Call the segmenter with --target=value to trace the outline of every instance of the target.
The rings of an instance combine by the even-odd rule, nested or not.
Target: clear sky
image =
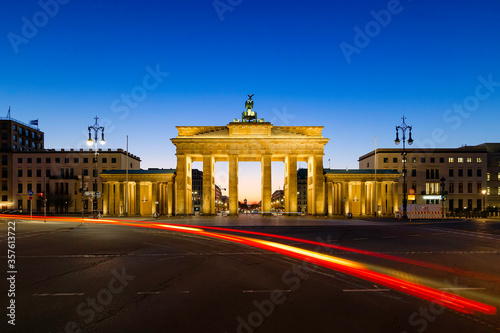
[[[415,147],[453,147],[499,141],[500,71],[500,0],[423,1],[327,0],[322,1],[222,0],[142,1],[22,0],[0,3],[0,110],[12,109],[12,117],[26,122],[38,118],[40,129],[46,133],[45,148],[77,148],[84,145],[87,129],[96,114],[106,128],[106,148],[124,148],[127,134],[131,153],[141,156],[143,167],[175,168],[175,150],[169,139],[176,136],[176,125],[224,125],[241,115],[248,94],[254,94],[254,108],[259,117],[280,126],[323,125],[323,136],[331,139],[325,148],[324,166],[335,168],[357,168],[359,156],[373,150],[376,135],[379,147],[394,147],[395,129],[404,113],[413,129]],[[249,167],[242,163],[239,171],[248,169],[240,183],[240,196],[259,201],[260,167],[256,164]],[[273,163],[274,189],[282,184],[283,167]],[[222,164],[216,168],[220,176],[226,167]]]

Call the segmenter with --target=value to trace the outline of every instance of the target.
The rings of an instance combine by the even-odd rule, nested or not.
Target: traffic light
[[[44,197],[44,193],[38,193],[39,197],[39,198],[43,198]]]
[[[442,200],[445,201],[447,200],[447,195],[442,195]]]

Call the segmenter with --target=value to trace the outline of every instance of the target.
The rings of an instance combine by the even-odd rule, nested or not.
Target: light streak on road
[[[253,238],[210,232],[203,229],[223,231],[242,232],[232,229],[206,227],[194,228],[188,225],[166,224],[125,223],[119,220],[110,220],[89,219],[85,222],[100,224],[108,224],[157,229],[167,230],[199,235],[229,241],[254,247],[278,253],[310,263],[344,273],[388,287],[452,309],[467,314],[482,313],[490,315],[496,314],[496,307],[469,299],[444,291],[424,286],[419,284],[372,271],[362,264],[352,261],[279,243]],[[329,244],[263,233],[244,231],[244,233],[296,241],[304,243],[341,248],[348,251],[378,256],[378,253],[335,246]],[[66,220],[81,222],[81,219],[71,218],[63,218]],[[16,216],[17,219],[29,219],[24,216]],[[61,220],[62,218],[54,218],[54,220]],[[7,219],[12,217],[8,214]],[[34,216],[33,218],[44,218]]]

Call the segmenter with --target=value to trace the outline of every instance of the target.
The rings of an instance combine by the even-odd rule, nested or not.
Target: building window
[[[417,162],[417,158],[413,157],[412,159],[412,163],[416,163]]]
[[[18,163],[22,164],[23,162],[23,158],[18,158]]]
[[[482,169],[477,169],[477,177],[482,177]]]
[[[449,192],[450,194],[454,193],[454,183],[450,182],[448,187],[449,187],[448,193]]]
[[[23,177],[23,170],[22,169],[18,169],[18,177]]]
[[[477,183],[477,189],[476,193],[478,193],[478,194],[482,193],[482,183]]]
[[[440,163],[444,163],[445,160],[442,156],[439,160]]]
[[[498,180],[500,180],[500,172],[498,172]]]
[[[439,187],[440,187],[439,183],[426,183],[426,194],[430,195],[435,194],[439,194]]]
[[[466,159],[467,163],[471,163],[472,162],[472,158],[469,157]]]
[[[454,159],[455,158],[451,157],[448,159],[449,163],[454,163]]]
[[[42,175],[42,170],[38,169],[37,168],[36,173],[37,177],[41,177]]]
[[[102,158],[102,163],[107,163],[107,158]]]
[[[435,158],[433,157],[430,158],[430,163],[435,163]]]
[[[32,171],[33,170],[29,169],[27,171],[27,177],[32,177]]]
[[[7,191],[8,189],[8,182],[6,181],[2,181],[2,191]]]
[[[112,163],[116,163],[116,158],[112,158],[111,161]]]
[[[32,158],[27,158],[27,163],[32,163]]]
[[[84,176],[88,176],[88,169],[83,169],[83,174]]]
[[[487,181],[490,181],[490,173],[487,173]]]
[[[6,168],[2,168],[2,178],[8,178],[8,169]]]
[[[473,173],[473,170],[472,169],[468,169],[467,171],[467,175],[468,177],[472,177]]]
[[[46,163],[51,163],[51,158],[46,158]]]
[[[79,158],[74,158],[74,163],[79,163]]]
[[[93,169],[93,173],[92,171],[93,177],[97,177],[97,170],[95,169]]]
[[[36,193],[41,193],[42,191],[42,186],[41,186],[42,184],[41,183],[37,183],[36,186]]]
[[[388,158],[383,158],[383,163],[388,163]]]
[[[83,161],[83,163],[88,163],[88,158],[84,158]]]
[[[426,161],[426,159],[425,158],[421,158],[421,163],[425,163]]]
[[[60,163],[60,158],[55,158],[55,163]]]
[[[51,175],[51,170],[50,169],[46,169],[46,177],[50,177]]]
[[[477,159],[476,157],[476,162],[479,163],[483,162],[482,161],[482,158],[478,157]]]
[[[6,195],[2,195],[2,201],[5,201],[3,202],[8,201],[8,196]]]
[[[18,183],[18,193],[23,193],[23,184],[22,183]]]
[[[454,169],[449,169],[449,177],[454,177]]]
[[[398,159],[397,158],[393,158],[393,163],[398,163]]]
[[[411,171],[411,175],[412,177],[416,177],[416,172],[417,170],[416,169],[412,169]]]
[[[36,158],[36,163],[40,164],[42,160],[41,158]]]
[[[64,161],[64,163],[70,163],[70,159],[69,158],[65,158]]]
[[[463,169],[458,169],[458,177],[463,177]]]
[[[472,193],[473,191],[473,184],[472,183],[468,183],[468,193]]]
[[[459,157],[457,160],[458,163],[463,163],[463,157]]]
[[[369,168],[370,164],[369,162],[368,162],[366,167]]]
[[[463,183],[458,183],[458,193],[463,193]]]
[[[487,187],[487,193],[485,194],[490,195],[490,187]]]

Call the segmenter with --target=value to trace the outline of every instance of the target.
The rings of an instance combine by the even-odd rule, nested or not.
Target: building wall
[[[40,151],[44,149],[44,133],[30,125],[24,123],[13,119],[0,119],[0,151],[4,152],[19,151]]]
[[[444,207],[446,211],[465,210],[480,210],[484,208],[482,202],[483,198],[482,190],[486,189],[487,165],[487,153],[484,148],[472,147],[463,147],[455,149],[407,149],[407,189],[415,188],[416,200],[407,202],[416,204],[435,203],[442,203],[440,199],[425,199],[429,195],[442,195],[440,178],[445,177],[445,189],[448,193]],[[376,166],[374,152],[371,152],[359,158],[359,169],[365,169],[372,168],[396,170],[403,173],[403,166],[401,149],[378,149],[377,154],[377,162]],[[399,178],[398,194],[401,204],[403,193],[403,176]]]
[[[48,150],[36,152],[16,152],[8,154],[12,166],[8,169],[8,178],[2,178],[2,185],[7,181],[7,190],[2,192],[2,201],[0,205],[2,209],[17,209],[27,211],[32,203],[34,213],[43,211],[42,197],[37,194],[42,192],[49,201],[48,210],[62,212],[78,212],[91,209],[90,197],[84,196],[82,192],[94,190],[94,175],[95,169],[94,154],[92,150],[82,150],[77,151],[72,150]],[[127,168],[127,154],[121,149],[113,151],[110,149],[106,151],[100,149],[98,159],[98,174],[106,170],[123,169]],[[129,154],[128,161],[129,169],[140,169],[140,159],[136,156]],[[98,175],[97,190],[102,193],[102,186],[101,179]],[[28,190],[34,191],[35,195],[32,200],[28,200]],[[98,208],[102,210],[102,200],[98,199]]]
[[[488,152],[487,165],[487,189],[486,204],[489,209],[496,210],[500,207],[500,143],[487,143],[481,146],[486,146]]]
[[[297,201],[297,208],[298,212],[302,212],[303,213],[307,212],[307,169],[298,169],[297,172],[297,188],[298,192]]]

